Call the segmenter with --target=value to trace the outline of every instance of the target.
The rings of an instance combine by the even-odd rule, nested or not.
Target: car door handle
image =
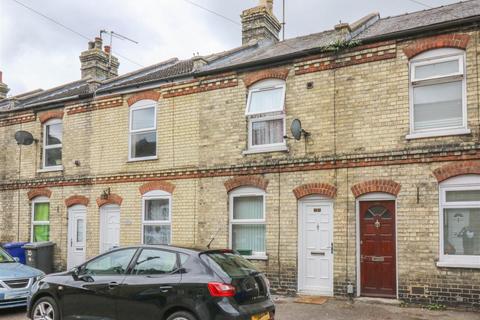
[[[108,288],[111,289],[113,289],[117,287],[119,284],[116,282],[111,282],[108,284]]]
[[[174,287],[170,286],[160,286],[160,288],[158,288],[162,291],[160,292],[167,292]]]

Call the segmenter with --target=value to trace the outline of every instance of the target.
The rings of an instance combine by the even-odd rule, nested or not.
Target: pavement
[[[441,311],[433,311],[420,308],[408,307],[403,307],[396,305],[381,304],[368,302],[361,302],[357,301],[353,303],[339,299],[330,299],[325,303],[321,305],[295,303],[292,298],[276,297],[275,301],[277,309],[276,316],[276,320],[361,320],[456,320],[480,320],[480,312],[474,312],[447,310]],[[25,320],[25,308],[17,308],[8,310],[0,310],[0,320]]]

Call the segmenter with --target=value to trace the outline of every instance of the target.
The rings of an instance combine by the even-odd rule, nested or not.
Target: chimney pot
[[[111,51],[111,47],[109,45],[105,45],[104,48],[105,53],[108,53],[108,55]]]
[[[95,46],[95,42],[93,41],[89,41],[88,44],[88,49],[93,49]]]
[[[3,73],[4,72],[0,71],[0,83],[3,83]]]
[[[96,37],[95,40],[95,47],[96,49],[100,49],[101,51],[102,47],[102,42],[103,44],[102,38],[98,37]]]

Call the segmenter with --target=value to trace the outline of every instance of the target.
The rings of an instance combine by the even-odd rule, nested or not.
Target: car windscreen
[[[255,274],[259,272],[254,265],[244,258],[239,255],[232,252],[208,252],[201,256],[206,256],[212,260],[216,266],[217,266],[225,273],[232,278],[244,277],[250,275]]]
[[[0,248],[0,263],[11,263],[16,261],[4,250],[5,249]]]

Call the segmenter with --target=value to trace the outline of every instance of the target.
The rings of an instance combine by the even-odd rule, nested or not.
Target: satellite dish
[[[296,140],[300,140],[302,135],[303,131],[302,127],[301,122],[299,119],[295,119],[292,121],[291,128],[291,132],[293,136]]]
[[[31,133],[26,131],[20,130],[21,131],[17,131],[14,136],[16,141],[18,145],[30,145],[33,143],[34,139]]]

